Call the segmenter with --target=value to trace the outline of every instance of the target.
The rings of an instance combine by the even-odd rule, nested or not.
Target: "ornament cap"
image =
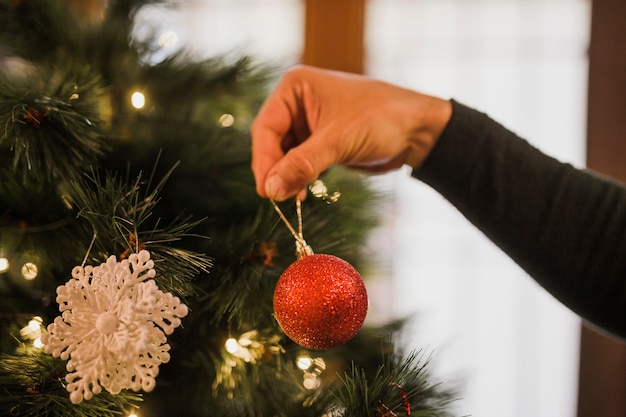
[[[302,228],[302,221],[301,202],[298,198],[296,201],[296,211],[298,222],[298,232],[294,229],[276,203],[272,200],[270,200],[274,208],[278,214],[292,234],[295,239],[296,248],[295,252],[297,259],[301,259],[307,256],[313,255],[314,253],[310,245],[307,244],[303,237]]]
[[[301,259],[307,256],[313,255],[315,253],[314,252],[311,246],[306,243],[307,242],[302,239],[298,239],[300,240],[296,240],[296,253],[297,259]]]

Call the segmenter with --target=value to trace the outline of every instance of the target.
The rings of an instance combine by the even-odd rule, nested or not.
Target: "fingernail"
[[[268,197],[274,200],[281,201],[285,198],[285,182],[281,179],[279,175],[275,174],[266,180],[265,186],[265,190]]]

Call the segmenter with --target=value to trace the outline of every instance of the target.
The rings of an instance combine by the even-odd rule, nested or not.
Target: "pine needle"
[[[2,391],[0,398],[0,415],[18,417],[114,417],[123,415],[131,409],[137,407],[137,403],[141,401],[141,396],[133,393],[125,392],[115,395],[104,391],[90,400],[77,404],[72,404],[64,385],[65,369],[65,362],[46,354],[40,349],[23,347],[14,355],[4,354],[0,356],[0,384]]]

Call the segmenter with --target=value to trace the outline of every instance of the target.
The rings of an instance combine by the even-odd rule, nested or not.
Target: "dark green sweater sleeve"
[[[453,115],[437,144],[422,166],[413,172],[413,176],[431,186],[445,197],[471,222],[516,262],[543,287],[584,319],[616,335],[626,338],[626,188],[615,182],[556,160],[546,155],[484,114],[453,101]]]

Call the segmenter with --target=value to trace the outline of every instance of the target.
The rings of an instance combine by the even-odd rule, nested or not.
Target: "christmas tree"
[[[250,168],[250,124],[277,72],[246,57],[193,60],[184,49],[163,58],[156,36],[134,37],[136,13],[153,2],[167,8],[181,5],[162,1],[0,0],[0,350],[0,414],[10,416],[353,416],[450,415],[446,408],[454,393],[430,380],[427,357],[417,352],[404,352],[393,336],[403,325],[395,322],[381,328],[365,327],[346,343],[323,350],[306,349],[285,336],[273,313],[273,293],[280,275],[296,260],[294,248],[302,234],[285,225],[301,223],[308,242],[315,252],[331,254],[350,263],[366,277],[369,264],[364,242],[377,221],[375,194],[361,175],[338,167],[328,172],[298,213],[292,200],[275,207],[256,195]],[[330,325],[325,331],[332,334],[338,330]]]

